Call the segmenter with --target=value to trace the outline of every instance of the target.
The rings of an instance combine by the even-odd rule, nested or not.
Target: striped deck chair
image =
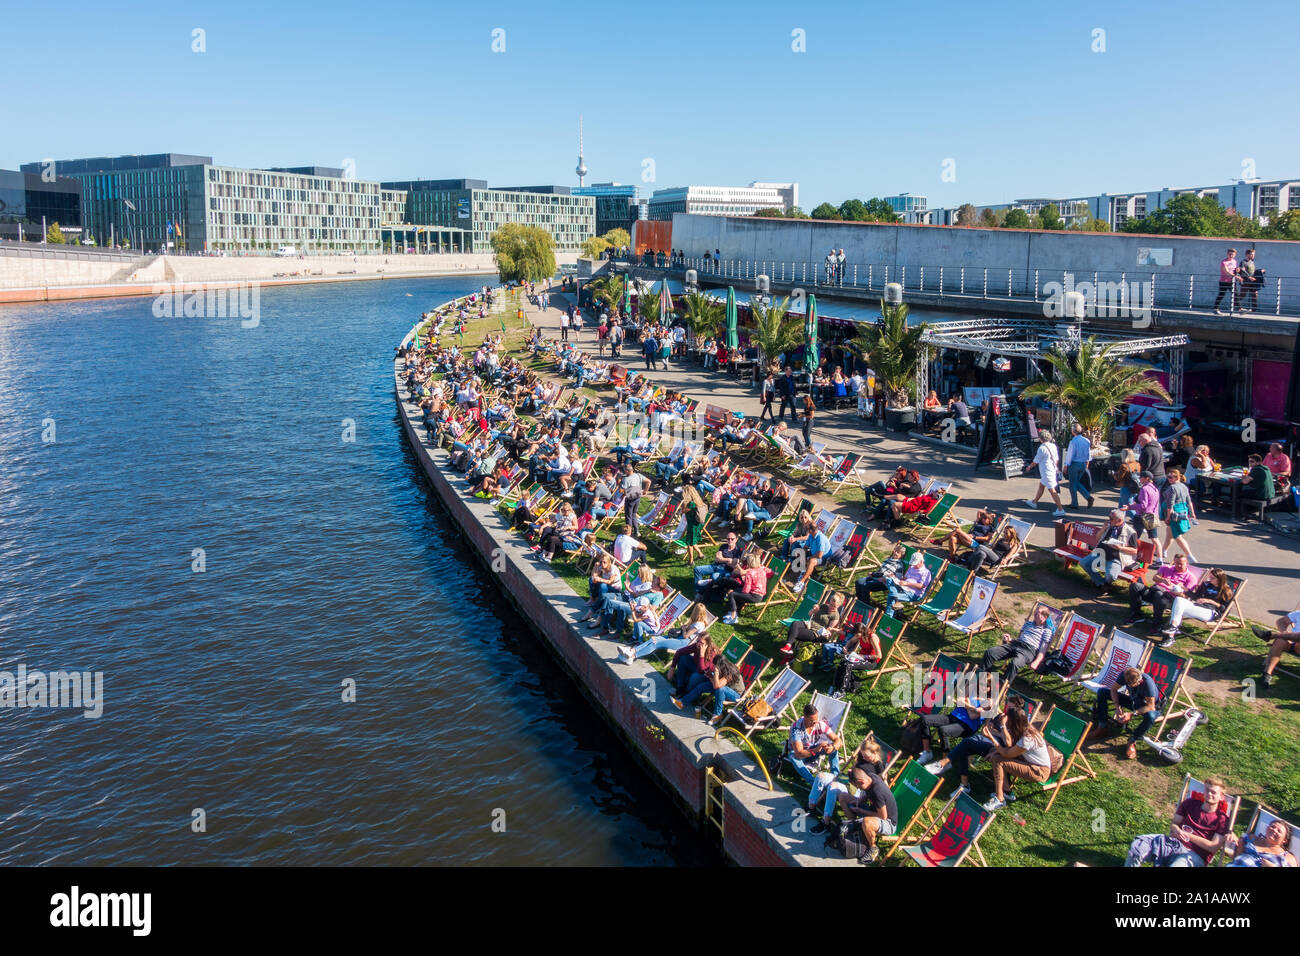
[[[1300,827],[1289,823],[1274,811],[1262,804],[1258,804],[1242,836],[1262,836],[1273,822],[1277,821],[1286,825],[1291,832],[1290,851],[1300,862]],[[1239,851],[1232,853],[1232,847],[1227,847],[1224,855],[1240,856]],[[1185,781],[1184,789],[1188,788]]]
[[[911,845],[900,845],[905,855],[919,866],[953,868],[961,866],[973,852],[980,866],[988,865],[977,843],[996,815],[985,810],[965,792],[957,792],[935,817],[938,822],[922,831],[921,842]]]
[[[961,565],[950,565],[946,567],[938,588],[933,590],[928,599],[913,605],[906,605],[914,609],[910,620],[913,624],[921,614],[931,615],[939,622],[945,621],[954,611],[958,602],[965,592],[973,577],[973,572]]]
[[[1169,720],[1184,716],[1190,710],[1197,709],[1196,703],[1184,685],[1184,681],[1191,667],[1191,659],[1182,657],[1156,646],[1151,648],[1142,671],[1152,677],[1160,694],[1160,716],[1152,730],[1151,738],[1159,740],[1165,725]]]
[[[1088,779],[1093,779],[1097,776],[1081,749],[1092,723],[1059,709],[1053,704],[1047,715],[1042,732],[1048,744],[1056,748],[1064,758],[1060,769],[1044,782],[1036,784],[1040,791],[1051,791],[1051,796],[1044,811],[1048,813],[1064,786]],[[1016,786],[1035,785],[1034,781],[1018,780]],[[1077,766],[1080,775],[1070,776]]]
[[[1108,690],[1116,685],[1125,669],[1132,667],[1142,668],[1151,647],[1150,642],[1135,637],[1115,627],[1105,650],[1105,655],[1100,666],[1096,672],[1078,681],[1077,685],[1080,697],[1085,693],[1095,695],[1098,690]]]
[[[727,712],[728,719],[735,719],[744,729],[746,739],[758,730],[782,729],[782,719],[794,705],[796,699],[809,686],[809,681],[786,666],[762,691],[739,701]],[[757,705],[766,713],[754,714],[751,705]]]
[[[1003,625],[993,606],[993,602],[999,586],[997,582],[982,578],[976,578],[970,593],[970,597],[966,608],[960,616],[954,619],[949,617],[942,620],[942,630],[945,635],[949,628],[967,636],[966,654],[969,654],[975,635]]]
[[[893,781],[891,787],[897,810],[897,822],[896,831],[893,835],[877,837],[877,843],[883,846],[893,845],[882,859],[888,859],[896,852],[911,831],[917,828],[922,832],[935,825],[934,814],[928,809],[942,782],[942,778],[925,769],[923,765],[909,757]]]
[[[660,491],[657,495],[648,511],[639,516],[639,523],[644,526],[658,521],[664,509],[668,504],[670,499],[668,493]]]
[[[995,578],[1008,569],[1021,565],[1025,559],[1025,552],[1028,545],[1028,538],[1034,526],[1022,520],[1007,516],[1004,520],[1002,528],[1009,526],[1015,529],[1020,539],[1016,548],[1011,552],[998,564],[987,568],[987,572],[990,578]],[[998,533],[1002,533],[1000,528]]]

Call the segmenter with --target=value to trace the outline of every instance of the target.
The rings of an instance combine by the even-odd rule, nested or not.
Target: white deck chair
[[[994,581],[982,578],[976,578],[971,588],[967,606],[961,615],[955,619],[941,621],[944,630],[951,628],[968,637],[967,653],[969,653],[974,636],[992,627],[992,623],[985,624],[990,616],[1000,624],[999,620],[992,607],[999,585]]]
[[[990,577],[995,577],[1007,569],[1018,566],[1023,563],[1025,551],[1028,545],[1028,539],[1034,527],[1033,525],[1020,519],[1007,516],[996,532],[999,536],[1006,527],[1010,527],[1015,530],[1019,538],[1019,543],[1014,551],[1006,556],[1003,561],[989,569]]]
[[[1261,836],[1274,821],[1282,822],[1289,827],[1291,834],[1290,851],[1300,862],[1300,827],[1290,823],[1274,813],[1261,803],[1256,808],[1243,835]]]
[[[739,701],[728,713],[729,718],[735,718],[745,729],[744,737],[748,737],[757,730],[780,727],[783,715],[793,706],[795,699],[809,686],[809,681],[793,671],[787,666],[774,678],[761,693]],[[751,700],[763,700],[771,710],[766,716],[755,719],[748,717],[745,710]]]
[[[1078,683],[1087,673],[1087,668],[1102,646],[1105,627],[1075,614],[1053,649],[1063,655],[1069,663],[1070,669],[1066,675],[1046,675],[1050,677],[1056,677],[1066,685]]]

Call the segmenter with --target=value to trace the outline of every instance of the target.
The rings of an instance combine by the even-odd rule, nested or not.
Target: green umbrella
[[[728,287],[726,306],[726,320],[727,324],[726,339],[726,347],[730,350],[738,348],[738,317],[735,293],[733,287]]]
[[[817,370],[819,362],[819,350],[817,336],[817,313],[815,295],[809,294],[808,299],[805,327],[806,343],[804,364],[807,371],[811,373]]]
[[[630,315],[631,311],[630,302],[630,293],[631,281],[630,276],[625,279],[625,287],[623,309],[625,314]]]

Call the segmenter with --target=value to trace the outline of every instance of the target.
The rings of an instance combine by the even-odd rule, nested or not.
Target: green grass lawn
[[[1262,666],[1264,645],[1248,630],[1222,630],[1208,649],[1203,644],[1205,631],[1187,627],[1173,651],[1193,658],[1190,689],[1210,721],[1193,734],[1180,765],[1169,765],[1143,745],[1136,761],[1122,760],[1120,738],[1083,747],[1099,776],[1064,788],[1049,814],[1043,812],[1048,795],[1031,793],[999,814],[981,844],[990,865],[1015,866],[1061,865],[1077,861],[1096,866],[1118,866],[1135,834],[1165,831],[1185,773],[1224,776],[1230,792],[1245,797],[1237,828],[1244,826],[1256,802],[1263,802],[1292,820],[1300,816],[1300,687],[1288,677],[1257,698],[1250,692]],[[1127,603],[1117,598],[1099,599],[1080,568],[1065,569],[1040,550],[1021,568],[1002,577],[995,607],[1010,631],[1015,631],[1037,599],[1064,610],[1075,610],[1104,625],[1118,624],[1127,614]],[[873,689],[854,694],[846,727],[848,748],[853,748],[869,730],[893,746],[911,713],[892,706],[890,674]],[[786,642],[786,630],[777,623],[794,609],[793,601],[772,605],[759,623],[755,608],[746,608],[735,628],[719,620],[709,632],[720,648],[734,632],[768,658]],[[940,648],[964,661],[978,661],[984,650],[1001,637],[996,631],[977,636],[968,656],[964,644],[943,639],[931,618],[920,616],[903,635],[903,646],[913,662],[929,661]],[[693,595],[693,572],[685,557],[647,535],[651,565],[675,589]],[[855,520],[863,520],[861,491],[855,488],[807,495]],[[1091,703],[1043,692],[1020,681],[1017,686],[1048,706],[1054,703],[1087,720]],[[754,734],[754,743],[769,769],[782,749],[785,733],[774,731]],[[578,593],[587,594],[586,576],[581,568],[558,558],[551,568]],[[492,318],[472,321],[465,337],[467,347],[478,343],[485,331],[499,330],[499,322]],[[803,802],[806,788],[789,772],[776,782]],[[981,802],[992,793],[989,776],[972,774],[973,793]],[[830,673],[813,674],[811,688],[829,692]],[[956,775],[949,772],[937,799],[946,799],[956,784]],[[507,340],[521,345],[528,333],[511,328]],[[650,659],[661,670],[667,665],[666,653]],[[608,545],[617,529],[612,527],[598,536]],[[878,557],[890,544],[878,541],[875,551]],[[533,367],[546,372],[551,364],[537,361]],[[1182,725],[1181,719],[1168,722],[1168,732]],[[721,618],[725,605],[709,608]],[[613,393],[606,386],[597,392],[607,398]],[[642,509],[647,510],[653,497],[647,494]],[[706,561],[717,548],[706,547]]]

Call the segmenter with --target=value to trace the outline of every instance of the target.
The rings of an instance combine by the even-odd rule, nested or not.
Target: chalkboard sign
[[[990,397],[990,413],[985,417],[976,464],[977,468],[986,463],[1001,464],[1004,479],[1021,476],[1026,466],[1033,460],[1034,455],[1027,412],[1016,402],[1002,395],[995,395]]]

